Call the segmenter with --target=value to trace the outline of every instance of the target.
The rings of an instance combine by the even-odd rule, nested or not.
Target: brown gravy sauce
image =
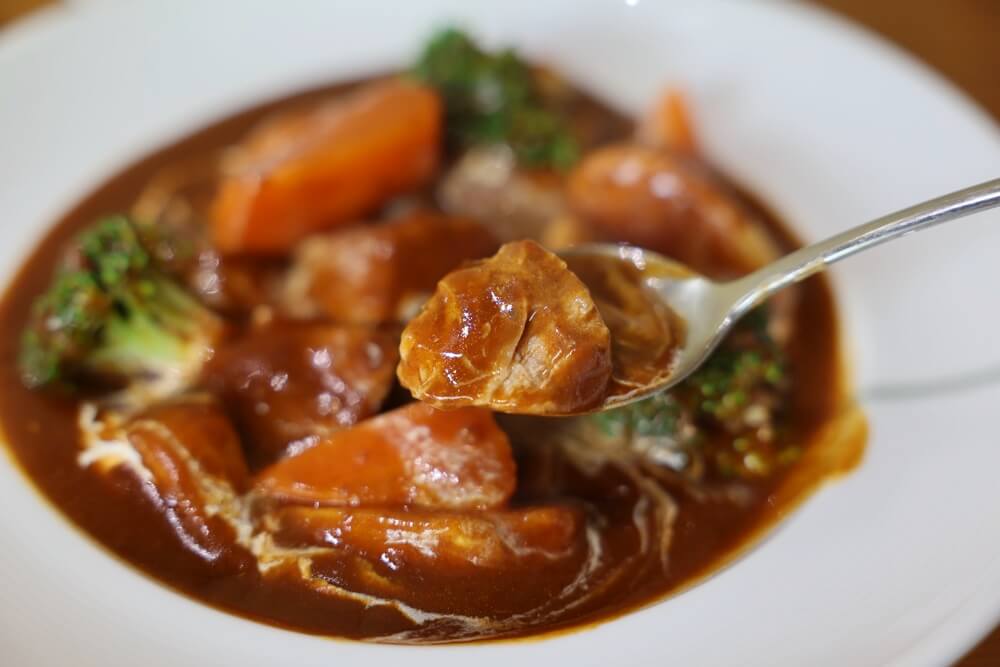
[[[89,536],[117,556],[166,585],[197,600],[253,620],[303,632],[354,638],[378,637],[405,630],[409,625],[389,608],[363,609],[359,604],[305,590],[295,582],[265,580],[253,571],[221,576],[182,547],[161,516],[147,504],[136,502],[137,484],[124,473],[112,484],[77,465],[76,398],[29,391],[22,386],[16,368],[18,338],[33,299],[47,284],[60,249],[79,228],[102,214],[128,210],[145,184],[162,168],[185,157],[209,153],[238,140],[258,119],[282,106],[304,103],[343,88],[339,86],[304,93],[243,112],[197,132],[124,169],[69,211],[56,225],[17,272],[0,303],[0,321],[5,322],[5,334],[0,337],[0,422],[5,440],[17,463],[45,498]],[[657,601],[688,586],[734,559],[829,476],[848,470],[860,460],[865,438],[865,420],[848,396],[833,298],[827,280],[818,276],[803,284],[795,318],[799,329],[789,349],[793,385],[788,427],[805,450],[801,459],[787,471],[751,485],[752,502],[741,511],[724,510],[681,493],[674,494],[679,507],[667,574],[649,572],[620,581],[597,604],[584,604],[559,617],[506,633],[504,637],[525,636],[604,621]],[[530,448],[515,438],[521,492],[515,501],[525,503],[550,463],[540,448]],[[522,579],[499,581],[484,600],[501,608],[517,608],[521,588],[533,586],[531,572]],[[760,205],[748,199],[747,204],[770,225],[786,250],[798,245],[796,238]],[[606,486],[620,483],[612,470],[592,480],[574,480],[599,496]],[[627,553],[634,538],[624,532],[609,537],[612,550]],[[451,604],[457,612],[464,608],[459,595]],[[605,510],[612,518],[617,508],[612,501]]]

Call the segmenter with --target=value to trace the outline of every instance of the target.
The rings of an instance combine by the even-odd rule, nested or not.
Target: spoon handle
[[[743,294],[735,309],[737,316],[760,304],[776,292],[791,284],[796,283],[824,269],[828,265],[867,249],[910,233],[948,221],[1000,206],[1000,178],[998,178],[939,197],[885,216],[838,234],[828,239],[799,249],[731,284],[732,289]]]

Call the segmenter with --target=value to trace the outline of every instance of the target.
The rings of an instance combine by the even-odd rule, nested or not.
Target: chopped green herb
[[[670,391],[621,408],[591,417],[607,435],[626,439],[653,436],[671,438],[674,445],[687,449],[693,455],[694,448],[701,448],[704,459],[716,473],[725,477],[762,477],[799,456],[798,450],[780,438],[776,439],[775,406],[780,403],[779,396],[787,387],[786,361],[782,351],[768,336],[766,312],[760,309],[744,320],[701,369]]]
[[[724,347],[717,352],[689,379],[678,389],[685,390],[691,387],[695,388],[698,408],[703,415],[724,421],[732,418],[750,402],[750,396],[764,388],[779,388],[785,379],[784,363],[776,352],[768,351],[768,360],[762,361],[762,351],[754,349],[746,350]]]
[[[754,474],[763,476],[769,474],[771,470],[771,465],[767,459],[759,452],[750,452],[745,455],[742,462],[744,467],[749,471]]]
[[[519,162],[530,167],[551,167],[563,169],[572,165],[578,157],[578,146],[565,119],[546,108],[539,94],[530,68],[511,49],[489,54],[482,50],[465,34],[455,29],[446,29],[431,39],[412,71],[415,77],[437,89],[444,101],[447,138],[454,147],[459,148],[490,144],[506,144],[513,150]]]

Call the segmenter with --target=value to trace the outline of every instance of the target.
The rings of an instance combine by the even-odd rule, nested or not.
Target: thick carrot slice
[[[262,495],[285,502],[315,505],[383,505],[457,509],[487,509],[502,506],[513,492],[516,482],[515,468],[509,442],[488,410],[475,407],[442,412],[422,403],[413,403],[331,435],[313,447],[283,460],[262,471],[256,482],[256,488]]]
[[[394,80],[371,83],[356,92],[311,109],[279,117],[257,129],[236,149],[209,210],[214,243],[223,253],[284,254],[308,234],[352,221],[376,208],[391,196],[420,187],[431,178],[438,164],[441,127],[441,108],[439,98],[431,89],[410,81]]]

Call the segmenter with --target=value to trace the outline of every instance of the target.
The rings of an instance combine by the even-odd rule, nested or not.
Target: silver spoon
[[[1000,179],[994,179],[890,214],[795,251],[744,277],[727,283],[718,283],[697,275],[682,265],[651,251],[629,246],[606,244],[583,245],[561,251],[562,256],[598,256],[631,263],[641,271],[646,285],[684,321],[686,329],[682,344],[675,354],[672,368],[652,383],[624,394],[610,395],[596,411],[610,410],[645,398],[674,386],[697,370],[741,317],[780,290],[825,269],[829,265],[861,251],[925,228],[1000,206]]]

